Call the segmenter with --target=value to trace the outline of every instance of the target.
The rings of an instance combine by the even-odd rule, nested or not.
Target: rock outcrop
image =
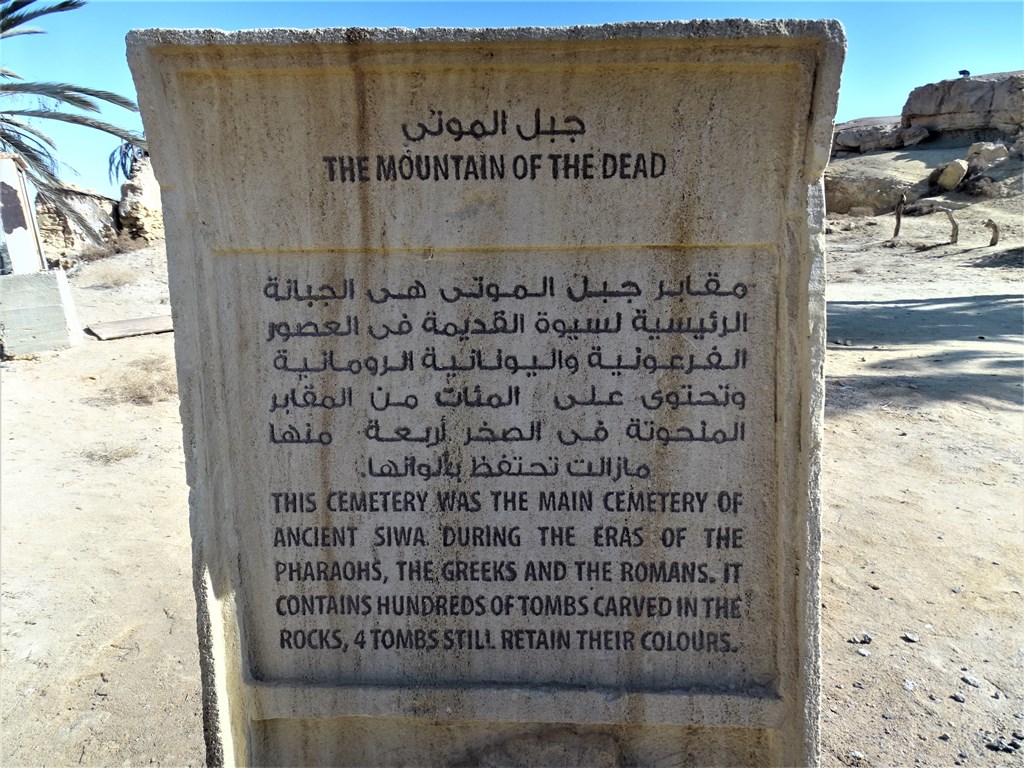
[[[164,238],[164,230],[159,186],[155,178],[149,157],[134,159],[130,176],[121,189],[121,200],[118,206],[121,228],[131,239],[141,239],[149,243]]]
[[[991,142],[976,142],[969,147],[967,153],[967,160],[973,170],[985,170],[995,164],[1009,157],[1010,152],[1005,145]]]
[[[1024,154],[1024,70],[947,80],[913,89],[899,118],[864,118],[837,125],[833,137],[833,159],[825,173],[826,207],[829,213],[876,215],[892,212],[903,194],[910,205],[921,198],[955,192],[972,196],[1001,197],[1014,193],[1021,158]],[[913,148],[904,154],[895,151]]]
[[[927,181],[909,185],[905,180],[883,176],[877,177],[853,178],[827,174],[825,180],[826,211],[830,214],[876,215],[893,211],[904,193],[909,201],[917,200],[928,191]]]
[[[116,242],[119,229],[116,216],[117,201],[91,191],[75,190],[68,195],[70,204],[90,225],[99,239],[86,233],[78,224],[69,220],[37,195],[35,202],[36,214],[44,255],[49,262],[57,263],[62,259],[91,247]]]
[[[1024,70],[947,80],[918,87],[910,93],[900,117],[863,118],[838,124],[834,131],[832,157],[843,157],[852,154],[900,149],[941,140],[947,145],[954,143],[968,144],[979,139],[991,139],[1013,143],[1024,131]]]
[[[929,136],[929,132],[926,128],[919,126],[907,128],[902,127],[897,117],[889,118],[867,118],[851,121],[837,125],[834,133],[832,151],[834,155],[844,152],[855,152],[859,153],[908,147],[918,144]]]
[[[74,208],[89,224],[98,237],[89,235],[75,222],[71,221],[37,195],[35,202],[36,213],[44,254],[51,266],[72,264],[83,252],[97,248],[132,248],[164,239],[164,232],[159,188],[147,156],[134,161],[129,179],[122,185],[120,201],[89,191],[70,188],[69,201]],[[128,240],[140,241],[134,246],[127,244]]]
[[[922,127],[930,131],[946,132],[955,131],[960,132],[994,130],[1009,136],[1017,135],[1024,127],[1024,70],[947,80],[918,87],[911,92],[902,111],[901,124],[903,128]]]

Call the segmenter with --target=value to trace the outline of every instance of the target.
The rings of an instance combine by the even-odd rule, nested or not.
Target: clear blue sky
[[[116,0],[94,0],[83,9],[44,17],[35,23],[48,34],[15,37],[1,43],[0,64],[31,80],[62,81],[116,92],[134,97],[134,87],[125,61],[124,36],[129,29],[145,27],[243,29],[264,27],[405,26],[554,26],[647,20],[747,17],[752,18],[838,18],[846,28],[848,43],[837,120],[899,114],[909,91],[921,84],[957,77],[958,70],[967,69],[975,74],[1024,69],[1024,4],[1019,0],[982,1],[846,2],[549,2],[227,2]],[[44,130],[58,142],[65,180],[117,197],[116,187],[107,181],[107,157],[119,142],[111,136],[80,128],[48,124]],[[138,115],[113,108],[103,112],[103,119],[141,130]]]

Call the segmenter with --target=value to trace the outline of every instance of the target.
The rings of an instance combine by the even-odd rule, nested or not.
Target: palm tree
[[[34,119],[52,120],[88,127],[105,132],[135,146],[145,147],[145,140],[141,135],[95,118],[87,113],[99,113],[102,102],[134,111],[139,109],[132,100],[111,92],[56,82],[26,82],[16,72],[0,67],[0,151],[17,154],[25,161],[28,175],[41,198],[92,236],[97,236],[89,222],[73,208],[69,200],[72,191],[58,177],[57,147],[53,141],[33,123]],[[17,35],[38,34],[44,30],[23,26],[28,22],[45,15],[78,9],[85,5],[85,0],[66,0],[32,8],[38,0],[1,0],[0,5],[0,41]],[[26,98],[38,100],[37,108],[23,108]]]

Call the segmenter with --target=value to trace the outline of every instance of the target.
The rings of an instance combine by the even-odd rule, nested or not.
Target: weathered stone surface
[[[935,131],[955,131],[991,129],[1015,135],[1024,125],[1024,71],[1015,71],[947,80],[921,86],[911,91],[902,113],[902,126],[907,127],[921,126]]]
[[[969,166],[973,169],[984,170],[996,163],[1009,157],[1009,151],[1006,146],[1000,143],[986,142],[976,142],[969,147],[967,153],[967,159]]]
[[[82,227],[59,212],[51,205],[37,196],[35,205],[45,256],[51,264],[89,249],[106,246],[116,242],[118,235],[118,224],[115,216],[117,201],[94,192],[79,190],[68,193],[68,203],[92,226],[93,234],[87,233]]]
[[[903,179],[887,177],[846,178],[837,174],[827,176],[825,183],[826,208],[828,212],[840,214],[853,213],[855,209],[869,210],[874,215],[891,212],[895,207],[902,194],[906,194],[909,201],[915,200],[927,193],[929,185],[926,180],[913,184],[909,184]]]
[[[902,145],[906,147],[914,146],[929,137],[929,131],[924,127],[920,125],[905,129],[901,133]]]
[[[82,341],[83,337],[65,274],[60,270],[0,276],[0,345],[5,355],[16,355],[64,349]]]
[[[966,160],[959,159],[953,161],[946,166],[939,175],[936,183],[940,187],[948,191],[956,188],[967,174],[968,168],[968,164]]]
[[[1024,132],[1016,136],[1010,149],[1010,154],[1019,158],[1024,158]]]
[[[864,118],[836,125],[833,141],[833,154],[842,151],[856,151],[861,153],[892,149],[918,144],[929,136],[929,131],[921,125],[906,129],[900,125],[899,118]]]
[[[133,161],[130,177],[121,185],[121,199],[117,206],[121,227],[131,238],[144,240],[150,242],[163,239],[164,229],[159,187],[153,172],[149,158],[138,158]]]
[[[189,481],[210,763],[394,764],[812,764],[817,762],[817,514],[824,327],[821,174],[828,157],[842,48],[842,30],[835,22],[728,22],[617,25],[559,30],[145,31],[129,36],[129,55],[162,189]]]
[[[872,151],[897,148],[903,145],[903,129],[897,121],[883,124],[842,124],[836,127],[834,138],[834,150],[842,149],[855,150],[862,153]]]

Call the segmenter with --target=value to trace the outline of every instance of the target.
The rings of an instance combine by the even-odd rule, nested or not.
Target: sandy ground
[[[962,202],[960,243],[946,246],[950,225],[940,216],[905,218],[900,240],[891,243],[892,217],[829,217],[829,314],[822,568],[822,753],[824,766],[1024,766],[1024,722],[1024,633],[1021,628],[1024,575],[1024,411],[1022,407],[1022,262],[1024,250],[1021,197]],[[0,765],[201,765],[204,755],[180,424],[171,381],[172,334],[103,342],[91,339],[72,350],[2,363],[0,601]],[[85,265],[70,279],[82,324],[168,312],[163,249],[158,246]],[[1004,223],[1003,242],[992,248],[982,223],[989,216]]]

